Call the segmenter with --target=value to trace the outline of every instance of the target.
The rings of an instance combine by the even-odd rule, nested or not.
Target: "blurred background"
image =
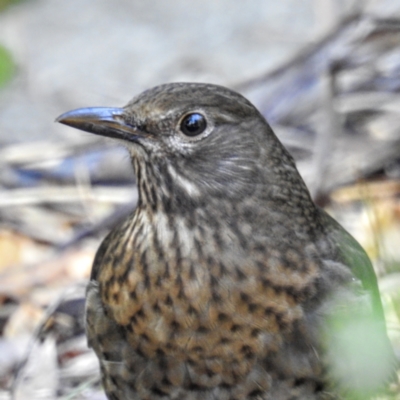
[[[146,0],[0,0],[0,399],[105,399],[100,387],[97,361],[86,346],[82,321],[84,291],[95,252],[101,240],[114,224],[134,208],[137,194],[129,160],[124,149],[108,141],[53,123],[59,114],[74,108],[90,106],[122,106],[143,90],[158,84],[175,81],[197,81],[221,84],[240,91],[260,109],[293,156],[316,202],[337,218],[362,244],[372,259],[379,281],[390,338],[398,355],[400,349],[400,0],[292,0],[243,2],[230,0]],[[387,398],[400,398],[398,387],[391,387]]]

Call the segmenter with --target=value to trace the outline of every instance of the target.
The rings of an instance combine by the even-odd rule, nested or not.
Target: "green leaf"
[[[21,0],[0,0],[0,12],[8,7],[10,5],[18,2]]]
[[[5,48],[0,45],[0,89],[5,86],[7,82],[11,79],[13,75],[15,70],[15,66],[12,59],[11,55]]]

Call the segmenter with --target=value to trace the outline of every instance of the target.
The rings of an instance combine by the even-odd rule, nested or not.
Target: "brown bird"
[[[195,83],[174,83],[156,87],[137,96],[125,108],[86,108],[64,113],[57,121],[88,132],[117,139],[128,147],[137,180],[139,199],[137,210],[107,236],[97,252],[87,292],[87,336],[99,359],[103,383],[109,399],[177,399],[181,400],[302,399],[365,398],[382,388],[390,378],[394,367],[392,350],[387,335],[376,279],[369,259],[358,243],[334,220],[314,204],[291,156],[279,141],[260,112],[240,94],[220,86]]]

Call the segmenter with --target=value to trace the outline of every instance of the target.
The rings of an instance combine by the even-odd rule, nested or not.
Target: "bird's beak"
[[[83,108],[70,111],[59,116],[55,121],[87,132],[95,134],[118,139],[133,141],[138,137],[138,129],[134,126],[130,124],[127,124],[124,118],[125,110],[121,108],[93,107],[89,108]]]

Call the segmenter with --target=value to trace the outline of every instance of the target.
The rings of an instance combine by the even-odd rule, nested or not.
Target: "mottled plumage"
[[[114,400],[131,399],[227,400],[234,399],[327,399],[353,396],[363,398],[385,385],[391,374],[393,362],[374,272],[365,252],[343,228],[314,204],[292,158],[276,137],[263,117],[250,102],[240,95],[221,86],[193,83],[178,83],[159,86],[141,94],[122,109],[99,108],[75,110],[58,117],[60,122],[94,133],[119,139],[126,145],[131,155],[139,192],[138,209],[104,239],[96,256],[87,293],[87,333],[89,342],[99,358],[104,386],[109,398]]]

